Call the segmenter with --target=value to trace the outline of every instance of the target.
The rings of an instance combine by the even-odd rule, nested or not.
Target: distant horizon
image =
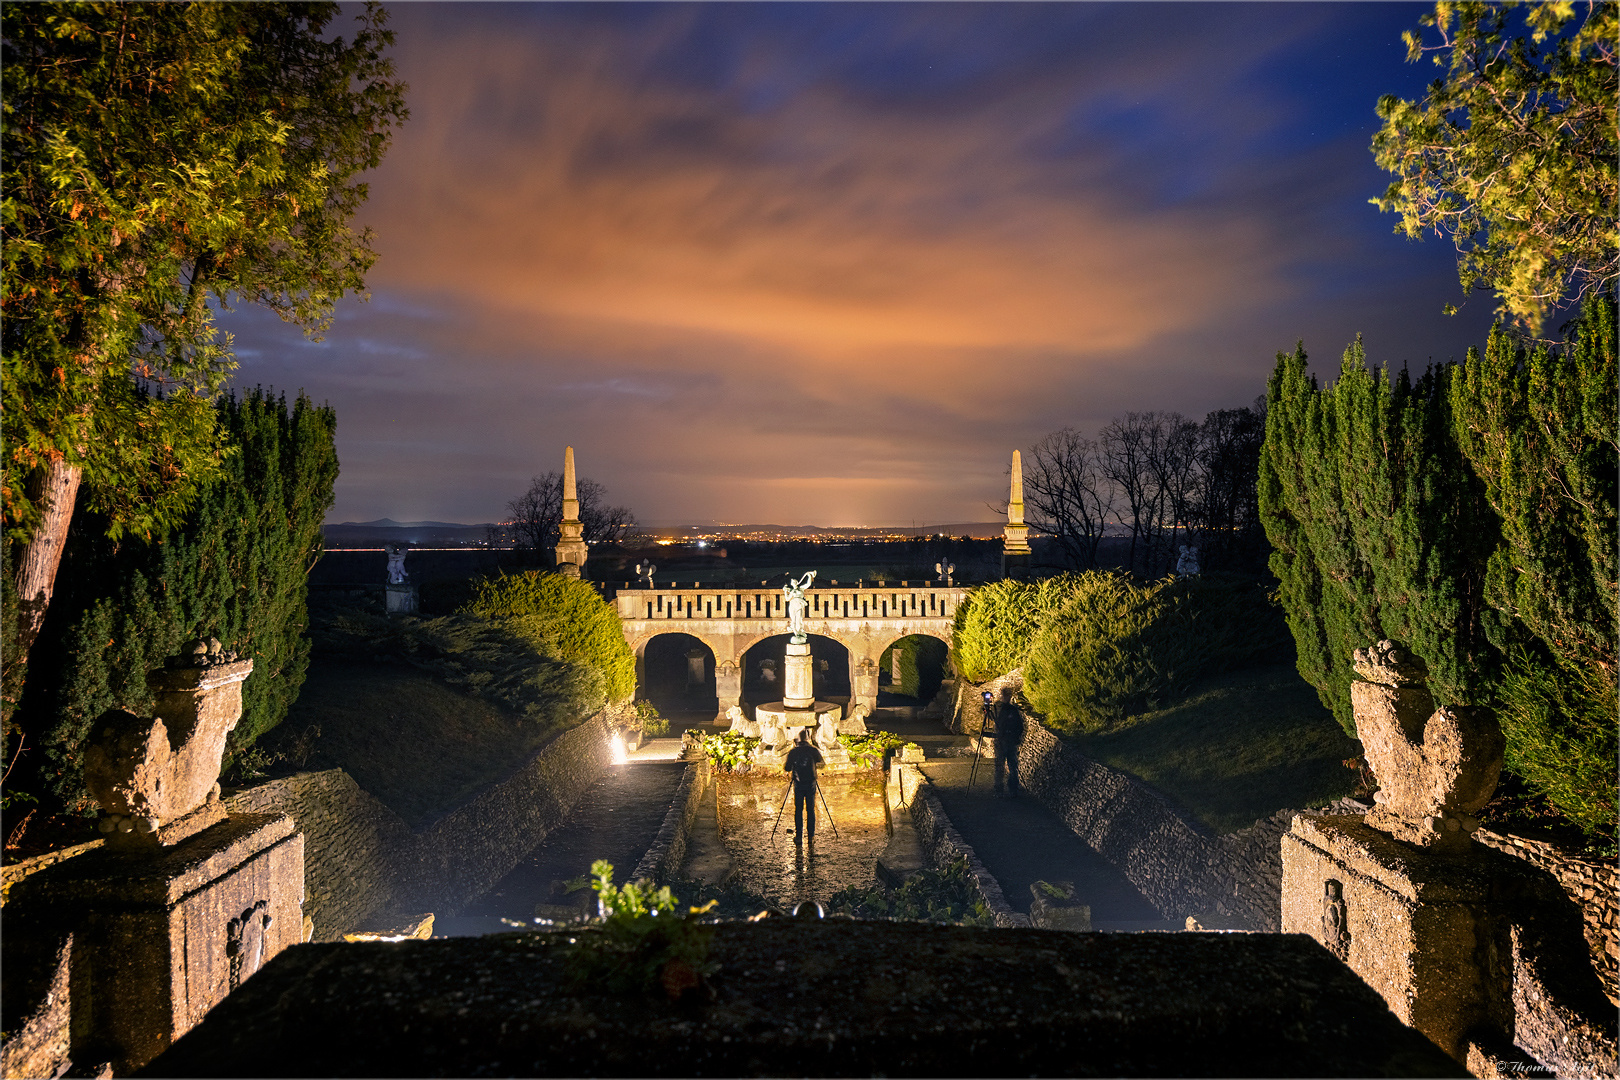
[[[639,531],[712,528],[717,529],[809,529],[832,530],[840,529],[863,530],[943,528],[963,525],[1000,527],[1006,523],[1001,519],[967,522],[888,523],[877,525],[838,524],[826,525],[804,522],[796,523],[692,521],[670,523],[638,524],[633,527]],[[325,522],[322,527],[419,528],[475,528],[503,524],[497,521],[473,522],[456,522],[432,520],[400,521],[385,517],[368,521]]]

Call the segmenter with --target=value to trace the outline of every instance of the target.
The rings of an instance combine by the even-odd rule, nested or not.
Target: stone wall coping
[[[720,966],[720,1000],[672,1003],[663,995],[574,991],[565,976],[575,930],[391,943],[299,946],[277,956],[146,1070],[152,1076],[338,1075],[913,1076],[1101,1075],[1106,1076],[1467,1076],[1462,1068],[1397,1019],[1365,983],[1304,934],[1086,934],[830,919],[812,922],[774,918],[716,925],[708,957]]]
[[[966,858],[970,877],[998,927],[1032,927],[1029,916],[1014,911],[1007,901],[1000,885],[978,857],[975,850],[956,829],[928,784],[919,784],[911,803],[910,811],[918,833],[935,867],[940,869],[958,857]]]
[[[105,848],[74,859],[41,881],[42,895],[51,900],[108,902],[135,905],[171,905],[255,855],[289,838],[296,832],[293,818],[282,814],[240,814],[152,857],[121,854]]]
[[[0,866],[0,906],[4,903],[12,886],[32,875],[63,861],[103,847],[107,843],[103,837],[47,852]]]
[[[677,873],[684,859],[690,832],[704,794],[712,780],[711,763],[705,755],[687,765],[679,782],[674,796],[652,844],[637,864],[628,880],[659,882],[667,881]]]
[[[1494,870],[1501,867],[1495,851],[1482,845],[1470,845],[1465,857],[1435,853],[1398,840],[1363,823],[1359,816],[1310,816],[1302,814],[1295,817],[1291,835],[1343,860],[1346,864],[1410,902],[1472,902],[1489,893]]]

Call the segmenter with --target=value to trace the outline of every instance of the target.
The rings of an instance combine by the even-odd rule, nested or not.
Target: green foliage
[[[1426,661],[1431,689],[1441,704],[1485,704],[1500,657],[1485,635],[1484,569],[1500,533],[1478,480],[1452,438],[1447,369],[1432,369],[1414,384],[1404,372],[1369,372],[1359,339],[1346,350],[1337,385],[1322,391],[1306,374],[1304,349],[1281,355],[1268,387],[1268,422],[1260,475],[1261,514],[1274,550],[1271,565],[1295,641],[1300,672],[1318,691],[1348,733],[1355,733],[1349,700],[1350,652],[1387,637],[1400,642]]]
[[[599,932],[582,934],[570,961],[570,973],[576,984],[617,994],[645,993],[662,987],[671,999],[678,999],[685,989],[695,989],[719,967],[707,959],[714,928],[696,919],[714,906],[714,900],[701,907],[690,907],[684,916],[678,913],[681,903],[668,886],[654,889],[651,884],[631,882],[619,887],[612,884],[613,864],[599,859],[592,864],[593,885],[603,915]]]
[[[1491,609],[1485,630],[1510,659],[1500,686],[1500,719],[1508,741],[1508,767],[1590,834],[1613,833],[1616,819],[1615,673],[1617,488],[1620,472],[1616,400],[1617,389],[1616,306],[1609,296],[1588,300],[1568,348],[1529,350],[1501,331],[1493,331],[1482,356],[1473,349],[1450,383],[1455,437],[1484,483],[1485,496],[1500,521],[1502,541],[1489,558],[1484,595]]]
[[[1495,290],[1503,313],[1537,331],[1548,309],[1557,306],[1572,288],[1577,298],[1612,290],[1620,260],[1615,235],[1617,137],[1616,102],[1620,95],[1614,49],[1620,25],[1613,2],[1588,3],[1585,22],[1573,33],[1564,33],[1575,14],[1571,3],[1531,4],[1524,21],[1530,40],[1507,33],[1510,4],[1447,1],[1420,21],[1438,35],[1439,45],[1423,46],[1421,32],[1404,34],[1411,62],[1428,52],[1445,71],[1419,103],[1385,95],[1376,106],[1384,124],[1371,147],[1378,165],[1398,177],[1374,203],[1403,217],[1397,231],[1416,238],[1428,229],[1453,237],[1459,252],[1459,275],[1465,291],[1477,284]]]
[[[1616,306],[1611,298],[1597,296],[1585,306],[1569,349],[1525,348],[1511,336],[1493,329],[1483,355],[1472,349],[1449,384],[1456,439],[1484,484],[1484,494],[1499,520],[1502,542],[1490,556],[1484,597],[1497,616],[1486,624],[1494,642],[1504,649],[1534,641],[1535,647],[1573,667],[1616,670],[1616,628],[1620,621],[1616,588],[1616,488],[1620,481],[1620,422],[1617,418]]]
[[[1219,833],[1242,829],[1280,809],[1318,806],[1353,792],[1357,776],[1343,765],[1346,758],[1360,754],[1360,745],[1347,736],[1291,662],[1286,662],[1211,675],[1182,699],[1159,710],[1140,714],[1102,733],[1077,737],[1077,746],[1095,760],[1134,775],[1177,801],[1201,821]]]
[[[1219,575],[1164,579],[1139,586],[1120,573],[1089,571],[1066,581],[1067,602],[1046,618],[1025,660],[1025,692],[1031,705],[1055,728],[1068,734],[1101,732],[1122,724],[1126,718],[1169,702],[1205,675],[1243,666],[1287,650],[1286,628],[1278,608],[1258,585],[1239,576]]]
[[[890,686],[891,692],[921,700],[931,699],[938,691],[949,649],[944,642],[927,635],[911,635],[896,641],[880,658],[880,668],[890,668],[892,654],[898,653],[900,657],[900,680]]]
[[[880,765],[887,752],[909,744],[903,737],[889,731],[879,730],[861,734],[841,734],[837,737],[840,744],[846,748],[853,759],[869,762],[874,766]]]
[[[1350,732],[1350,651],[1386,637],[1403,643],[1428,664],[1431,690],[1441,702],[1496,706],[1508,741],[1507,767],[1591,835],[1613,834],[1616,823],[1614,752],[1617,485],[1620,481],[1620,447],[1616,440],[1617,375],[1614,302],[1606,296],[1589,299],[1568,345],[1529,351],[1499,330],[1463,364],[1430,371],[1417,384],[1368,374],[1353,346],[1336,387],[1324,392],[1305,376],[1303,350],[1280,358],[1269,388],[1271,404],[1261,470],[1261,501],[1285,609],[1298,646],[1299,668]]]
[[[232,367],[229,338],[213,326],[213,311],[238,298],[261,304],[318,335],[328,323],[337,298],[363,289],[363,275],[375,259],[369,231],[354,232],[347,224],[368,193],[356,176],[381,162],[392,126],[405,119],[404,91],[383,52],[392,41],[381,7],[368,5],[349,41],[328,32],[337,4],[60,4],[5,5],[3,82],[5,155],[0,230],[3,250],[4,500],[8,539],[26,542],[40,517],[24,487],[29,474],[53,459],[84,470],[88,505],[111,535],[157,533],[174,524],[222,468],[210,400]],[[164,388],[161,395],[136,394],[137,380]]]
[[[484,580],[464,611],[500,625],[534,645],[543,655],[586,665],[601,673],[604,691],[610,702],[630,701],[635,691],[635,659],[624,637],[618,614],[588,582],[554,573],[530,572]]]
[[[1518,652],[1507,663],[1501,684],[1498,716],[1508,744],[1504,764],[1590,837],[1605,838],[1612,858],[1617,814],[1616,762],[1620,757],[1620,742],[1616,728],[1617,701],[1614,680],[1597,666],[1566,668],[1533,660],[1528,653]]]
[[[928,922],[972,926],[994,926],[994,918],[988,911],[970,875],[966,858],[961,856],[942,870],[926,869],[908,879],[890,895],[880,886],[850,886],[832,895],[827,903],[828,913],[850,915],[857,918]]]
[[[669,731],[669,720],[661,716],[653,702],[647,699],[637,699],[634,704],[637,725],[647,737],[658,737],[667,735]]]
[[[726,731],[702,736],[701,748],[715,768],[727,771],[735,771],[752,761],[752,755],[761,740],[745,736],[740,732]]]
[[[489,701],[548,730],[574,726],[599,710],[606,701],[600,672],[580,662],[544,655],[529,641],[503,626],[464,612],[430,619],[382,615],[356,608],[323,611],[313,625],[323,659],[406,664],[466,693]]]
[[[1047,617],[1066,602],[1077,578],[1062,574],[1033,584],[1006,579],[974,588],[959,605],[955,617],[951,658],[955,670],[970,682],[983,682],[1020,668]]]
[[[240,400],[221,400],[217,422],[235,451],[227,457],[224,477],[206,488],[180,528],[157,542],[108,541],[104,521],[87,515],[78,520],[60,576],[57,601],[32,673],[21,720],[43,750],[45,786],[72,809],[88,806],[82,782],[82,752],[91,724],[109,708],[149,713],[152,703],[145,676],[192,638],[213,636],[255,665],[243,688],[243,715],[231,736],[230,751],[241,751],[282,720],[304,681],[310,646],[307,636],[307,571],[322,551],[321,528],[337,473],[334,412],[300,397],[290,405],[255,389]]]

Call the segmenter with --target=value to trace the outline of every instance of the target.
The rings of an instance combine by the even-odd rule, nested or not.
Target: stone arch
[[[690,628],[671,628],[642,636],[632,647],[636,657],[637,697],[649,698],[664,713],[708,712],[714,709],[717,701],[717,683],[723,676],[724,645],[710,639],[710,635],[691,632]],[[700,651],[706,655],[696,658],[703,670],[699,676],[697,665],[687,659],[687,653]]]
[[[750,705],[773,699],[771,687],[762,680],[760,673],[763,659],[775,659],[778,678],[775,688],[776,696],[780,696],[782,664],[781,652],[791,635],[785,632],[752,634],[744,646],[742,638],[738,640],[739,693],[742,700]],[[827,670],[822,674],[819,666],[815,685],[817,697],[844,697],[850,692],[845,674],[852,649],[842,639],[843,635],[820,633],[807,626],[807,635],[815,660],[827,662]],[[758,652],[764,646],[765,656]]]
[[[912,638],[925,638],[939,644],[938,650],[929,650],[935,654],[926,658],[923,664],[919,664],[922,681],[918,695],[920,699],[930,699],[944,680],[951,677],[952,671],[949,653],[951,643],[948,635],[918,629],[905,634],[886,634],[877,640],[883,642],[875,653],[880,659],[879,681],[884,673],[881,669],[881,658],[894,647]],[[902,693],[901,689],[891,677],[888,686],[888,693]]]

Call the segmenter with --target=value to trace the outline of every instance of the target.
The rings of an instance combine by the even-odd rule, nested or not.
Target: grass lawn
[[[1348,738],[1292,664],[1234,671],[1213,677],[1174,706],[1136,717],[1130,727],[1104,735],[1077,737],[1074,742],[1090,757],[1138,777],[1178,801],[1197,818],[1221,834],[1242,829],[1281,809],[1320,805],[1354,792],[1355,773],[1341,764],[1344,759],[1361,754],[1360,742]]]
[[[460,693],[418,670],[403,666],[323,661],[316,659],[289,718],[276,730],[273,746],[283,746],[315,724],[320,734],[303,766],[312,769],[342,767],[363,787],[413,826],[433,819],[485,785],[508,777],[552,734],[483,700]]]

